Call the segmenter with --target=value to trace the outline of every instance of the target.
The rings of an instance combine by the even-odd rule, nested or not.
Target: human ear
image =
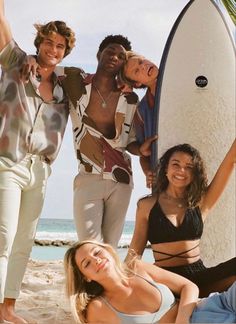
[[[100,60],[101,52],[102,51],[98,51],[97,54],[97,60],[99,61]]]
[[[168,179],[168,166],[165,170],[165,174]]]

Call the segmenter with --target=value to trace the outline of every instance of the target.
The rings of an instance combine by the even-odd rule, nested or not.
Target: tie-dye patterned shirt
[[[131,165],[131,161],[130,157],[125,151],[128,144],[132,142],[136,141],[136,137],[133,126],[133,120],[138,100],[138,96],[134,93],[121,93],[117,104],[115,116],[115,122],[116,136],[112,139],[108,139],[97,129],[95,124],[91,118],[87,115],[86,110],[89,103],[91,91],[92,81],[91,75],[85,75],[81,70],[74,68],[65,68],[66,77],[63,82],[68,95],[71,101],[70,115],[72,120],[74,139],[74,143],[77,156],[80,163],[80,173],[93,174],[101,174],[104,179],[110,179],[115,181],[133,185]]]
[[[68,118],[69,108],[60,81],[63,76],[63,69],[57,67],[53,76],[54,87],[53,92],[53,100],[49,102],[45,102],[40,95],[39,90],[40,83],[36,78],[30,77],[29,83],[23,83],[20,79],[20,69],[26,55],[13,40],[0,52],[0,63],[2,67],[2,72],[0,84],[0,158],[7,166],[11,166],[21,161],[27,153],[43,156],[48,163],[52,163],[56,157],[60,148]]]

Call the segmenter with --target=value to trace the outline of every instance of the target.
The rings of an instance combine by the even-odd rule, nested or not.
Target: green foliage
[[[235,25],[236,23],[236,4],[235,0],[222,0],[222,1],[228,12],[231,18]]]

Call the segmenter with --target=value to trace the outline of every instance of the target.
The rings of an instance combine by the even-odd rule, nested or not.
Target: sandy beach
[[[26,272],[23,281],[20,296],[17,300],[16,307],[16,311],[22,316],[31,324],[75,324],[71,315],[69,303],[65,295],[64,280],[64,273],[62,256],[60,260],[49,261],[32,259],[29,260]],[[150,249],[146,249],[144,252],[143,259],[148,262],[152,262],[152,253]],[[118,254],[123,261],[127,253],[127,248],[122,249],[118,249]],[[46,253],[46,250],[42,250]]]
[[[38,261],[30,260],[25,274],[19,299],[17,301],[16,311],[30,323],[45,324],[74,324],[70,311],[70,308],[64,292],[64,284],[63,261]]]

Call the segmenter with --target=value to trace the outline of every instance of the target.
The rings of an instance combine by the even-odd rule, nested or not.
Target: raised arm
[[[155,201],[154,197],[148,197],[139,201],[137,205],[136,216],[135,227],[134,232],[128,252],[128,253],[125,259],[125,262],[129,263],[133,258],[135,254],[141,257],[146,246],[147,242],[148,221],[149,213],[151,209],[155,202]]]
[[[139,159],[140,164],[143,172],[146,177],[146,187],[148,188],[152,188],[153,184],[154,186],[156,182],[156,172],[152,171],[150,159],[150,157],[142,156]]]
[[[6,19],[4,11],[4,0],[0,0],[0,51],[11,41],[12,37],[12,36],[11,32],[10,27]]]
[[[201,205],[200,207],[203,215],[203,217],[205,217],[209,211],[215,204],[218,200],[223,192],[232,173],[236,162],[236,140],[234,140],[234,141],[226,155],[224,159],[220,165],[213,179],[208,187],[207,191],[202,200]]]
[[[156,135],[153,136],[148,138],[147,138],[143,144],[140,144],[136,141],[129,143],[126,148],[130,153],[134,155],[143,156],[147,157],[151,155],[151,147],[153,142],[157,140],[158,136]]]

